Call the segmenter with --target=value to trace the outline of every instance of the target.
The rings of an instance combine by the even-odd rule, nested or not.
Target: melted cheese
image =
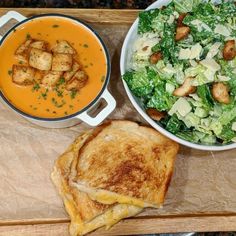
[[[145,202],[136,198],[122,195],[112,192],[106,190],[98,189],[94,189],[90,187],[87,187],[81,184],[75,183],[74,182],[70,184],[75,187],[79,190],[88,194],[90,198],[101,203],[106,204],[112,204],[116,203],[125,204],[129,204],[134,205],[140,207],[156,207],[154,208],[161,207],[150,203]]]

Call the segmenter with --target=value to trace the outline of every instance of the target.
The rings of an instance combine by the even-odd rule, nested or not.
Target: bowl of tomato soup
[[[100,123],[115,109],[116,103],[114,99],[107,88],[110,77],[111,67],[108,51],[104,43],[98,34],[89,26],[79,20],[72,17],[59,14],[45,14],[26,18],[16,12],[11,11],[0,19],[0,23],[2,18],[15,18],[20,22],[13,27],[1,38],[0,45],[0,54],[3,59],[0,62],[0,92],[1,100],[13,110],[30,121],[41,126],[53,128],[60,128],[72,126],[82,121],[92,126],[96,126]],[[91,117],[89,112],[95,108],[102,98],[106,101],[106,105],[95,117]]]

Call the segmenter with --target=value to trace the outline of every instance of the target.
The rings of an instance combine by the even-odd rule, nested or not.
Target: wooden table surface
[[[113,227],[108,231],[100,229],[90,234],[93,235],[121,235],[119,234],[126,235],[142,234],[165,233],[188,232],[196,231],[197,232],[222,231],[236,231],[236,214],[216,213],[218,214],[207,214],[171,216],[141,217],[124,220]],[[62,219],[46,220],[44,221],[40,220],[28,221],[10,221],[7,223],[0,223],[0,236],[33,236],[31,235],[40,236],[46,235],[55,236],[64,236],[68,235],[68,227],[69,221]],[[63,15],[64,14],[76,17],[89,23],[125,24],[131,24],[136,18],[138,14],[139,10],[122,10],[78,9],[63,9]],[[15,10],[28,17],[36,14],[57,13],[61,13],[62,9],[43,9],[29,8],[25,9],[21,8],[15,9],[2,8],[0,11],[0,16],[11,10]]]

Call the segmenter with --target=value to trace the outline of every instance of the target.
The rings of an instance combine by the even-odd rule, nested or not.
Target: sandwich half
[[[78,158],[78,154],[82,146],[90,139],[96,134],[93,130],[90,130],[85,133],[79,136],[70,146],[64,154],[59,157],[55,164],[53,171],[51,175],[52,180],[57,188],[61,197],[62,197],[65,207],[71,219],[71,223],[69,229],[71,236],[83,235],[96,229],[104,226],[108,228],[119,221],[124,218],[133,216],[137,214],[142,211],[142,208],[134,205],[124,204],[114,203],[116,204],[103,204],[91,199],[87,193],[81,191],[77,188],[73,187],[70,183],[70,177],[76,174],[76,169]]]
[[[148,207],[153,207],[157,208],[162,206],[167,189],[170,182],[174,166],[175,157],[178,151],[178,144],[168,139],[152,128],[141,126],[136,123],[128,121],[111,121],[95,129],[88,139],[84,142],[79,151],[75,167],[76,171],[71,177],[70,181],[70,185],[76,189],[88,195],[90,199],[105,205],[126,204],[136,206],[141,208]]]

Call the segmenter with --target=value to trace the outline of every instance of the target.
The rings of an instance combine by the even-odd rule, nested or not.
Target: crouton
[[[52,52],[55,53],[73,54],[76,54],[76,52],[74,48],[65,40],[60,40],[62,41],[58,41],[52,48]]]
[[[28,64],[29,53],[30,45],[33,41],[34,40],[31,39],[27,40],[19,46],[15,52],[15,54],[18,60],[21,64]]]
[[[174,90],[173,95],[176,96],[180,97],[187,96],[190,94],[195,92],[196,91],[196,87],[192,85],[192,80],[195,78],[190,77],[188,78],[186,78],[184,82],[181,86]]]
[[[47,42],[42,40],[37,40],[39,41],[35,41],[30,44],[30,47],[33,48],[34,48],[46,51],[48,47],[48,43]]]
[[[36,71],[32,68],[27,66],[17,65],[13,65],[12,70],[12,81],[17,84],[20,85],[29,85],[33,84],[35,72]]]
[[[153,53],[150,57],[149,60],[151,64],[155,64],[160,60],[162,59],[162,55],[161,52],[157,52]]]
[[[44,75],[41,82],[44,86],[48,87],[52,87],[56,85],[58,81],[61,77],[63,73],[64,72],[54,71],[50,71]]]
[[[223,51],[223,58],[226,60],[233,60],[235,58],[236,54],[235,40],[228,40],[225,44]]]
[[[228,87],[226,85],[221,82],[217,83],[214,83],[212,89],[212,95],[215,100],[221,103],[227,104],[230,103],[230,99]]]
[[[179,41],[187,37],[190,32],[190,27],[186,26],[179,26],[181,27],[177,27],[176,31],[175,40],[178,41]]]
[[[52,54],[39,49],[33,48],[30,51],[29,61],[29,65],[33,67],[34,68],[41,70],[50,70],[52,65]]]
[[[42,83],[41,82],[43,78],[48,72],[49,71],[44,71],[35,69],[35,74],[34,78],[35,76],[34,80],[38,83]]]
[[[67,90],[79,90],[84,87],[88,79],[88,77],[84,71],[78,71],[72,78],[72,79],[67,82],[66,87]]]
[[[53,55],[52,64],[52,70],[55,71],[70,71],[72,67],[72,61],[73,59],[71,54],[56,53]]]
[[[16,55],[21,55],[25,53],[25,51],[29,49],[30,45],[33,41],[34,40],[31,39],[27,40],[19,46],[15,52]]]
[[[153,108],[150,108],[146,110],[146,112],[153,120],[158,121],[159,121],[166,116],[166,113],[165,112],[161,112]]]
[[[180,14],[177,20],[177,26],[185,26],[183,23],[184,18],[186,17],[187,13],[183,13],[181,14]]]
[[[69,81],[80,68],[80,64],[79,66],[78,62],[74,61],[72,67],[71,71],[68,71],[64,73],[64,75],[65,81]]]

